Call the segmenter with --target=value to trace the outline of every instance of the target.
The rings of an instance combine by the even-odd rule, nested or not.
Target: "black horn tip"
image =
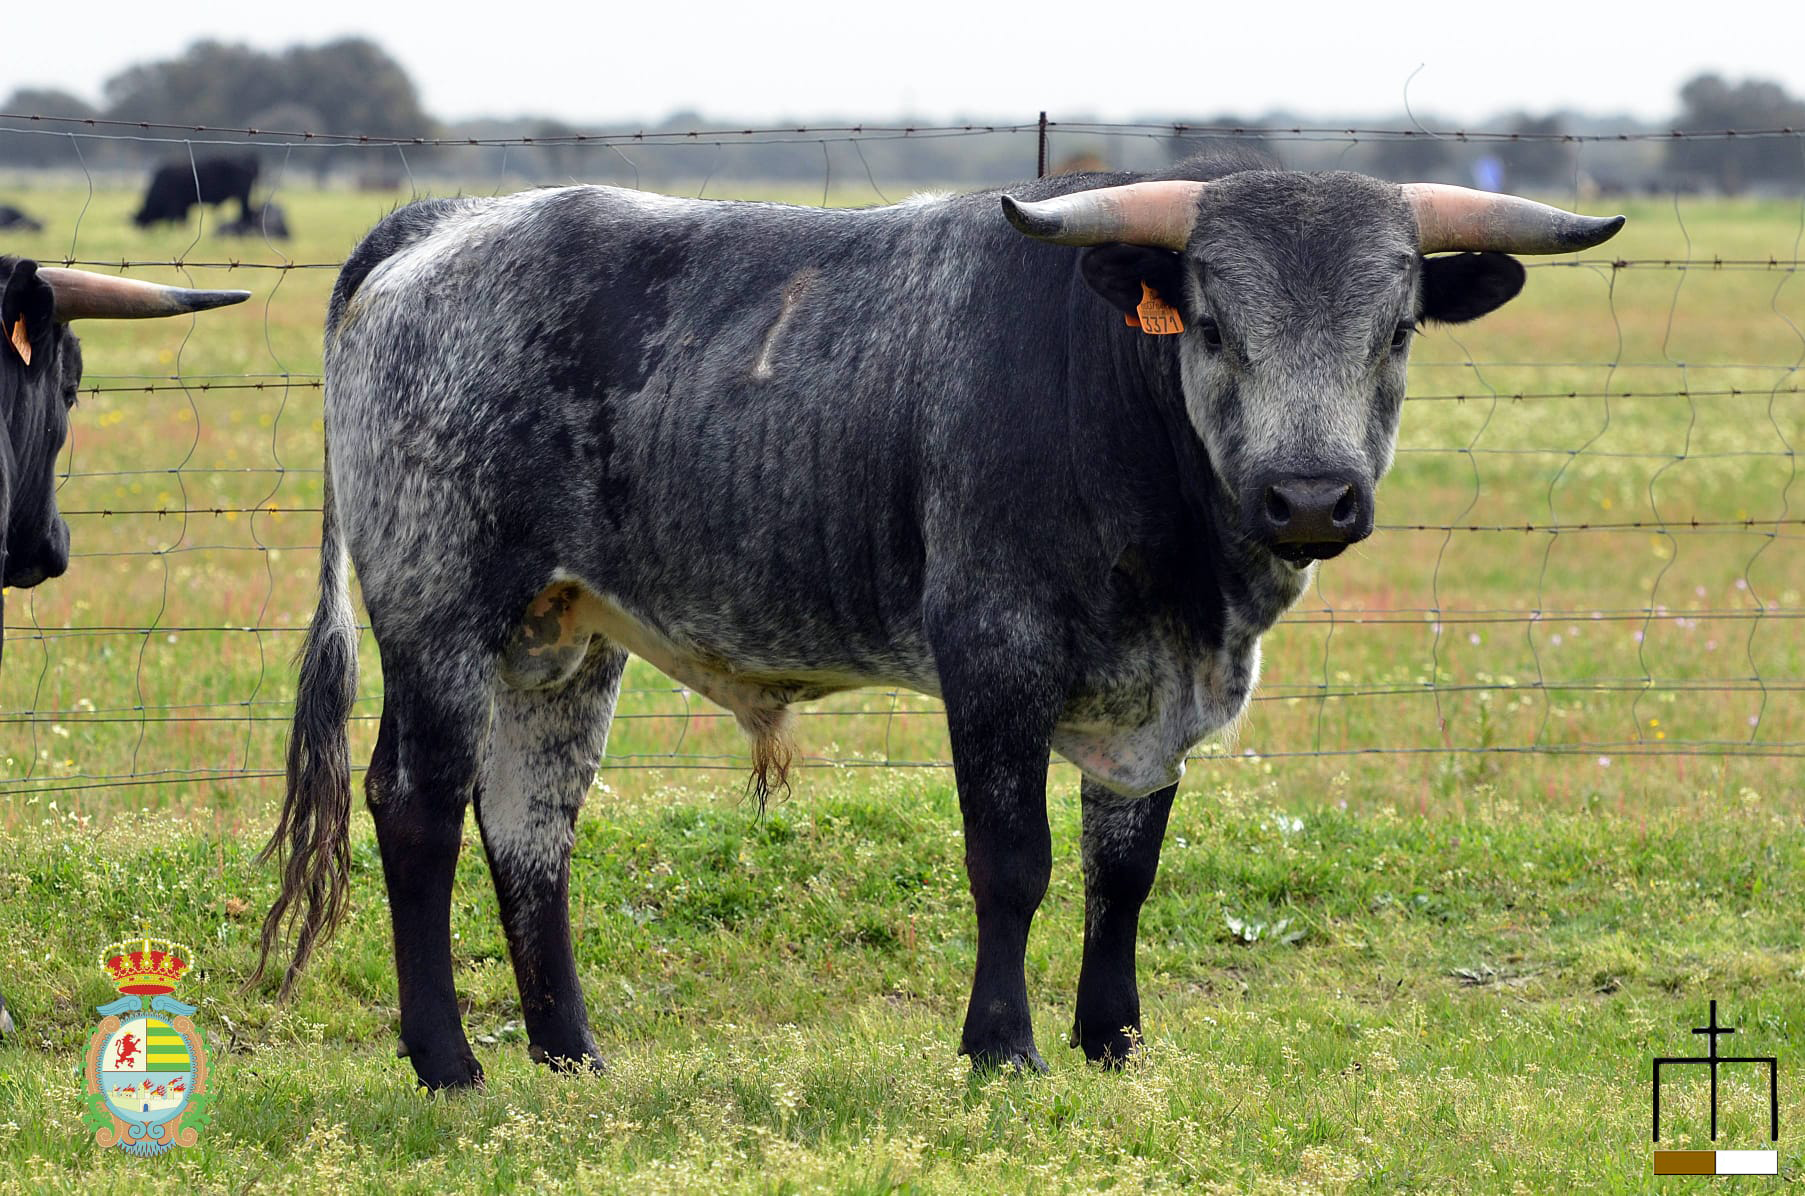
[[[1048,238],[1057,235],[1062,227],[1062,222],[1057,218],[1032,210],[1010,196],[1002,195],[1001,202],[1003,211],[1010,224],[1024,234],[1039,238]]]
[[[1570,251],[1589,249],[1611,239],[1626,224],[1626,216],[1621,215],[1605,218],[1581,218],[1574,223],[1564,238]]]
[[[242,303],[251,297],[251,292],[246,290],[183,290],[180,299],[181,311],[199,311]]]

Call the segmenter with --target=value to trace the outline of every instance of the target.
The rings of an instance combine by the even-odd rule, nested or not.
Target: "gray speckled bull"
[[[758,787],[782,780],[790,705],[860,685],[903,686],[945,699],[978,925],[977,966],[961,1047],[979,1065],[1042,1066],[1030,1025],[1024,946],[1051,869],[1045,790],[1050,750],[1081,770],[1087,921],[1072,1040],[1094,1061],[1121,1062],[1140,1031],[1134,936],[1187,750],[1238,718],[1257,676],[1259,639],[1304,588],[1314,564],[1371,533],[1374,486],[1392,458],[1411,336],[1420,320],[1471,320],[1514,296],[1524,274],[1506,252],[1553,253],[1601,242],[1619,225],[1474,192],[1195,162],[1168,179],[1076,175],[985,193],[851,211],[685,200],[594,186],[412,204],[384,220],[346,263],[328,311],[325,358],[328,465],[320,603],[305,645],[283,816],[267,851],[287,853],[282,894],[264,924],[264,955],[294,934],[284,989],[345,912],[350,775],[344,724],[355,689],[355,634],[345,560],[355,563],[384,664],[386,694],[366,784],[393,914],[403,1049],[428,1087],[481,1083],[453,995],[448,909],[465,808],[473,800],[500,900],[534,1057],[572,1065],[597,1058],[570,947],[566,894],[574,818],[602,755],[625,659],[631,651],[733,712],[752,739]],[[1148,287],[1177,308],[1186,330],[1156,337],[1124,325]]]

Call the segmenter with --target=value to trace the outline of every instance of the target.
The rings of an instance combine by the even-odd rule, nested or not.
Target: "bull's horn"
[[[1031,237],[1065,245],[1085,246],[1117,242],[1183,251],[1196,220],[1198,200],[1207,184],[1193,181],[1153,181],[1077,192],[1042,201],[1018,201],[1006,195],[1000,198],[1005,215],[1015,228]]]
[[[151,318],[184,314],[243,302],[251,296],[248,290],[197,290],[160,285],[144,281],[65,268],[40,267],[37,276],[50,285],[54,295],[54,318],[59,322],[98,318]]]
[[[1410,182],[1401,188],[1415,214],[1420,232],[1420,251],[1424,254],[1454,250],[1487,251],[1521,254],[1554,254],[1588,249],[1609,239],[1624,225],[1625,216],[1587,217],[1519,197],[1489,193],[1452,185]]]

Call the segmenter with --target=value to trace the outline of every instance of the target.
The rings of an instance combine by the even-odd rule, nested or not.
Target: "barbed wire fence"
[[[252,303],[175,327],[83,330],[88,365],[58,488],[75,547],[68,577],[9,598],[0,691],[0,797],[100,805],[277,794],[297,647],[312,606],[321,482],[319,324],[329,286],[354,238],[397,202],[429,194],[502,192],[534,183],[608,182],[705,197],[886,204],[937,178],[897,149],[983,139],[1022,168],[996,173],[992,185],[1065,166],[1155,168],[1187,149],[1251,144],[1303,168],[1370,168],[1384,146],[1455,145],[1473,153],[1541,141],[1567,153],[1561,201],[1636,207],[1622,253],[1533,261],[1527,294],[1488,321],[1421,339],[1396,467],[1381,491],[1378,536],[1331,565],[1267,643],[1266,678],[1238,735],[1200,750],[1199,758],[1341,785],[1351,768],[1451,789],[1498,784],[1507,766],[1550,792],[1621,791],[1625,774],[1697,783],[1700,763],[1798,774],[1805,743],[1796,694],[1805,689],[1805,575],[1798,553],[1805,513],[1795,505],[1805,307],[1794,280],[1805,238],[1805,185],[1734,203],[1681,190],[1624,196],[1606,178],[1678,141],[1790,143],[1805,165],[1805,131],[1783,128],[1688,133],[1534,134],[1452,130],[1055,122],[1010,124],[794,126],[505,138],[394,137],[0,114],[0,137],[59,138],[70,150],[60,183],[13,175],[19,195],[44,194],[74,213],[4,247],[47,263],[253,289]],[[728,715],[638,664],[625,687],[603,778],[612,785],[684,783],[743,772],[749,759]],[[263,157],[263,202],[286,206],[297,237],[224,239],[206,208],[179,233],[145,235],[127,222],[148,154],[186,163],[250,148]],[[910,692],[864,691],[799,710],[804,764],[848,769],[949,768],[937,701]],[[363,762],[381,701],[379,662],[365,628],[363,683],[353,717]],[[788,157],[775,180],[731,160],[771,148],[820,154],[816,179]],[[380,187],[367,195],[307,166],[326,152],[362,156],[349,176]]]

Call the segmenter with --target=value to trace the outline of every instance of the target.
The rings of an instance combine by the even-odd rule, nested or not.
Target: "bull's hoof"
[[[964,1048],[961,1053],[970,1056],[973,1073],[981,1075],[990,1074],[1008,1069],[1018,1074],[1025,1072],[1036,1074],[1045,1074],[1050,1070],[1032,1042],[1025,1046],[1003,1047],[991,1049]]]
[[[537,1043],[529,1043],[528,1053],[533,1062],[547,1066],[555,1072],[577,1075],[600,1075],[606,1072],[605,1062],[592,1045],[586,1050],[576,1053],[564,1053],[551,1050]]]
[[[1115,1070],[1124,1067],[1132,1055],[1141,1049],[1139,1028],[1120,1028],[1103,1033],[1091,1032],[1081,1025],[1074,1025],[1069,1045],[1083,1049],[1088,1061],[1106,1069]]]
[[[485,1085],[484,1074],[480,1065],[469,1055],[436,1063],[421,1058],[410,1052],[410,1060],[414,1065],[419,1084],[429,1092],[464,1089],[481,1090]]]

